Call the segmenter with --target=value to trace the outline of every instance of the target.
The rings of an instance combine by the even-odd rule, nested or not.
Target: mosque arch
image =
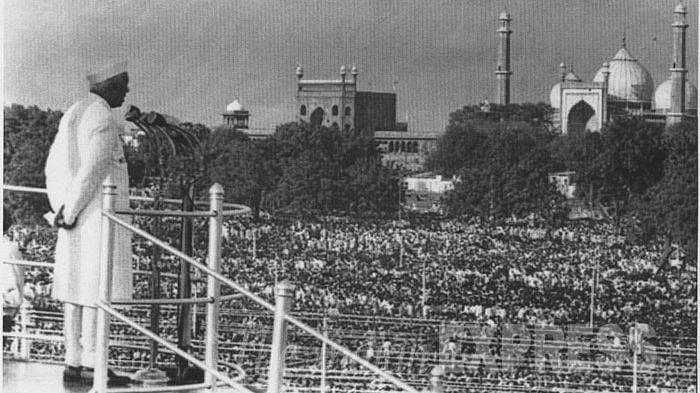
[[[300,114],[301,116],[305,116],[306,114],[307,108],[306,110],[306,105],[301,105],[300,110]]]
[[[402,141],[400,147],[401,145],[400,149],[401,153],[406,152],[406,142],[404,141]]]
[[[577,134],[584,133],[589,122],[594,115],[595,117],[595,110],[589,104],[582,100],[581,100],[572,107],[569,112],[567,130],[569,134]]]
[[[345,109],[345,113],[344,111],[345,116],[349,116],[351,115],[351,111],[352,111],[350,106],[347,106]]]
[[[393,141],[389,141],[388,146],[388,152],[392,153],[394,150],[394,143]]]
[[[332,108],[332,116],[338,116],[339,110],[338,106],[337,105],[333,105]]]
[[[312,112],[310,116],[310,123],[313,125],[319,126],[323,124],[323,119],[324,121],[325,114],[324,110],[320,107],[319,107]]]

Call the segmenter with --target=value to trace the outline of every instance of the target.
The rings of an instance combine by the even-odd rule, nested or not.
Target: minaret
[[[686,32],[688,25],[686,22],[686,16],[687,12],[684,4],[679,3],[674,10],[672,27],[673,29],[673,48],[672,65],[670,69],[672,82],[669,113],[667,115],[666,124],[671,125],[681,121],[685,112],[685,102],[686,66]]]
[[[340,118],[340,129],[342,130],[344,127],[345,116],[344,115],[345,101],[346,79],[347,72],[345,66],[343,65],[340,70],[342,87],[341,90],[341,102],[339,110]]]
[[[607,124],[608,118],[608,105],[607,98],[609,81],[610,71],[610,65],[608,62],[604,62],[602,67],[603,77],[602,100],[601,104],[602,111],[601,116],[603,125]]]
[[[510,67],[510,38],[512,31],[510,28],[510,23],[511,19],[510,15],[507,11],[503,11],[498,18],[499,22],[499,27],[497,31],[499,37],[499,41],[497,65],[496,71],[497,85],[496,104],[506,105],[510,103],[510,77],[512,73]]]

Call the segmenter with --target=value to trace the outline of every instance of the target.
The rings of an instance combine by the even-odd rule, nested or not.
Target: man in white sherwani
[[[52,209],[56,212],[54,223],[59,229],[55,257],[54,296],[65,304],[64,333],[66,354],[63,378],[66,382],[93,383],[96,329],[96,302],[98,294],[101,229],[102,185],[105,180],[117,185],[116,209],[125,209],[129,207],[127,166],[119,133],[122,128],[110,110],[121,106],[129,89],[126,62],[121,62],[88,76],[90,94],[69,108],[60,121],[59,129],[48,155],[45,172],[48,195]],[[116,298],[132,298],[131,233],[115,225],[112,296]],[[130,380],[109,371],[110,385],[126,383]]]

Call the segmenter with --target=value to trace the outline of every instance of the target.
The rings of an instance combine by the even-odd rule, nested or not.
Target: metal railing
[[[276,304],[272,305],[235,282],[220,274],[221,248],[223,228],[223,217],[250,213],[250,209],[242,205],[223,203],[223,188],[215,183],[209,190],[209,211],[197,212],[149,211],[133,209],[115,209],[116,185],[103,183],[103,189],[99,277],[97,308],[97,326],[94,382],[92,391],[96,393],[162,391],[155,387],[107,389],[108,357],[110,320],[112,316],[205,371],[205,380],[203,384],[187,385],[190,389],[195,388],[215,390],[221,381],[241,392],[252,393],[248,388],[217,370],[218,360],[218,318],[220,299],[220,284],[225,284],[239,293],[225,296],[226,300],[236,297],[243,296],[274,314],[272,345],[268,378],[268,393],[279,393],[284,369],[284,352],[286,345],[287,322],[292,324],[376,374],[405,392],[418,393],[416,389],[318,332],[290,314],[293,286],[287,281],[280,282],[276,289]],[[198,359],[139,325],[112,307],[112,304],[137,305],[151,302],[155,299],[111,299],[112,285],[112,257],[114,246],[114,228],[116,224],[150,241],[157,246],[207,274],[207,298],[191,299],[177,302],[207,303],[204,362]],[[203,264],[147,232],[120,219],[116,214],[134,215],[173,216],[192,218],[204,217],[209,219],[209,234],[207,264]],[[25,192],[46,193],[44,189],[7,185],[3,185],[4,190]],[[24,261],[11,261],[11,263],[26,264],[50,268],[52,264]],[[131,200],[153,201],[146,197],[130,197]],[[163,200],[167,203],[178,203],[178,200]],[[232,211],[223,209],[232,206]],[[194,202],[199,206],[206,203]],[[175,391],[169,386],[170,391]]]
[[[412,393],[419,393],[414,388],[359,356],[350,350],[334,342],[289,314],[293,286],[285,281],[278,283],[275,306],[219,273],[223,220],[223,216],[237,213],[223,211],[223,188],[215,183],[210,189],[209,232],[209,247],[206,265],[201,263],[145,231],[135,227],[116,216],[114,206],[116,192],[114,185],[106,184],[103,188],[102,259],[100,263],[100,295],[97,305],[99,309],[98,314],[97,347],[95,374],[95,392],[106,391],[107,350],[98,346],[107,342],[109,327],[108,313],[116,317],[115,310],[111,309],[109,296],[111,292],[111,257],[113,245],[113,225],[118,225],[144,238],[187,263],[208,274],[207,298],[219,298],[221,283],[227,285],[262,307],[274,313],[273,341],[268,379],[268,393],[279,393],[283,370],[283,352],[286,346],[286,321],[292,324],[380,376],[402,390]],[[217,341],[218,301],[207,304],[207,322],[205,356],[205,383],[215,388],[217,379],[221,379],[219,374],[209,371],[216,367],[217,351],[215,345]],[[235,382],[223,380],[235,388],[246,389]],[[180,356],[180,351],[173,351]],[[129,213],[124,210],[119,213]]]

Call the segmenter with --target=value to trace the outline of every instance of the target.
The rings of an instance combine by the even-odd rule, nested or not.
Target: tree
[[[633,199],[626,223],[632,239],[638,242],[648,242],[662,238],[664,245],[664,251],[659,261],[662,268],[666,266],[674,244],[680,246],[685,255],[684,264],[697,259],[698,176],[697,123],[685,121],[666,130],[663,135],[663,146],[667,157],[663,163],[663,177],[655,184]]]
[[[59,111],[43,110],[35,106],[27,107],[15,104],[4,108],[4,183],[14,185],[45,188],[45,180],[44,169],[49,150],[58,129],[58,125],[63,114]],[[10,206],[14,217],[18,222],[31,224],[44,223],[42,215],[51,208],[45,195],[14,192],[7,192],[5,196],[5,202]]]
[[[343,131],[336,128],[327,128],[303,122],[281,124],[272,137],[261,142],[265,172],[268,178],[265,201],[266,208],[301,214],[384,214],[395,211],[398,190],[397,173],[382,166],[380,155],[370,134],[355,130]]]
[[[584,172],[597,196],[598,201],[605,205],[613,207],[616,224],[619,228],[620,221],[626,212],[633,197],[642,195],[647,189],[659,181],[663,174],[663,163],[666,154],[662,144],[662,125],[651,124],[638,117],[618,117],[602,131],[602,151],[597,156],[590,167]]]
[[[446,204],[449,212],[456,214],[478,215],[487,218],[506,218],[514,215],[520,217],[535,213],[544,216],[562,200],[548,180],[549,172],[561,170],[561,166],[546,148],[556,135],[549,131],[547,119],[552,109],[543,104],[524,104],[520,105],[493,105],[487,109],[476,106],[467,106],[451,114],[446,133],[438,142],[437,150],[428,158],[428,168],[447,176],[458,174],[461,182],[457,184],[455,190],[446,196]]]
[[[456,174],[464,167],[472,166],[481,159],[480,148],[487,138],[488,133],[481,129],[477,129],[478,125],[469,122],[462,124],[456,124],[451,122],[448,126],[445,133],[437,142],[437,146],[435,151],[426,158],[426,169],[438,172],[448,177]]]
[[[345,210],[355,215],[389,213],[397,210],[397,201],[400,183],[396,180],[399,176],[398,172],[382,165],[380,154],[373,139],[373,133],[357,130],[351,130],[341,133],[341,149],[342,153],[340,165],[342,170],[341,192],[345,199]]]
[[[258,217],[262,196],[264,191],[266,174],[263,163],[263,156],[259,145],[250,140],[246,134],[233,128],[224,126],[214,130],[205,146],[204,163],[206,170],[205,178],[208,184],[216,182],[221,183],[225,190],[224,196],[227,201],[244,204],[251,207],[255,216]]]

